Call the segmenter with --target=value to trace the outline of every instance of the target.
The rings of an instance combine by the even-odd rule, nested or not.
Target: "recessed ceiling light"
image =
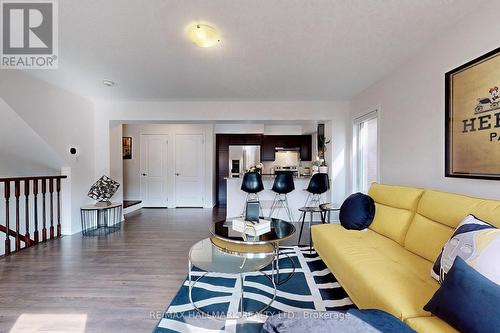
[[[200,47],[211,47],[215,45],[220,42],[220,36],[217,30],[213,27],[206,24],[195,24],[188,29],[188,35],[191,40],[195,44]]]
[[[104,79],[103,81],[103,85],[108,86],[106,87],[111,87],[115,85],[116,83],[113,81],[108,79]]]

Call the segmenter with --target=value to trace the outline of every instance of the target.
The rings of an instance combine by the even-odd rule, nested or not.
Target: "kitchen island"
[[[227,178],[227,199],[226,216],[229,218],[239,216],[242,214],[246,201],[247,193],[241,190],[241,185],[243,177],[238,178]],[[305,191],[312,176],[296,176],[294,178],[295,190],[287,195],[294,222],[297,222],[300,217],[299,208],[304,206],[309,193]],[[259,197],[261,204],[264,216],[268,217],[275,194],[271,189],[272,188],[275,176],[273,175],[262,175],[263,184],[265,189],[259,193]],[[280,212],[275,212],[274,217],[288,221],[289,219],[285,210],[283,208],[278,211]],[[330,191],[329,191],[322,195],[322,202],[329,202],[330,195]],[[319,216],[315,216],[315,220],[320,221]]]

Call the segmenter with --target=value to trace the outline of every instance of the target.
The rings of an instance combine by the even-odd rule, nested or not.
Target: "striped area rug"
[[[233,319],[227,318],[238,312],[240,295],[240,279],[234,275],[211,273],[198,282],[192,292],[193,297],[198,307],[208,313],[218,316],[219,320],[208,318],[201,315],[195,310],[189,300],[188,291],[188,280],[184,283],[156,327],[153,333],[182,332],[197,332],[204,333],[225,332],[240,333],[259,332],[263,323],[268,315],[284,312],[320,311],[333,310],[345,310],[355,307],[344,290],[339,284],[316,252],[310,252],[308,247],[293,247],[282,247],[282,253],[280,257],[280,275],[283,280],[293,270],[289,258],[295,263],[295,273],[290,280],[278,287],[276,298],[269,308],[261,315],[257,315],[244,319]],[[244,311],[254,311],[269,303],[272,298],[273,292],[272,284],[264,275],[257,273],[245,274],[244,290],[245,294]],[[193,276],[203,275],[204,271],[194,270]],[[271,274],[271,265],[262,271]]]

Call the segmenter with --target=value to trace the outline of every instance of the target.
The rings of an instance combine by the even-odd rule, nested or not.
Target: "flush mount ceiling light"
[[[215,45],[220,42],[220,37],[218,31],[213,27],[206,24],[193,24],[188,30],[188,35],[191,40],[195,44],[200,47],[211,47]]]
[[[108,79],[104,79],[103,81],[103,85],[107,87],[111,87],[115,85],[116,83],[113,81]]]

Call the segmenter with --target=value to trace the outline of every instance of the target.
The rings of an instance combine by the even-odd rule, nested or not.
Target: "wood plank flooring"
[[[211,223],[225,218],[225,211],[216,209],[142,209],[126,216],[126,221],[120,230],[107,236],[95,237],[83,237],[79,234],[64,237],[58,240],[45,243],[0,260],[0,332],[17,333],[20,326],[29,325],[50,328],[46,332],[66,332],[60,328],[81,327],[76,321],[84,321],[84,331],[75,329],[71,332],[119,332],[126,333],[151,332],[160,318],[153,313],[164,311],[176,293],[187,274],[187,256],[190,247],[199,240],[209,236],[208,228]],[[308,233],[304,232],[303,242],[308,242]],[[294,245],[297,239],[293,238],[287,242]],[[46,323],[37,324],[41,320]]]

